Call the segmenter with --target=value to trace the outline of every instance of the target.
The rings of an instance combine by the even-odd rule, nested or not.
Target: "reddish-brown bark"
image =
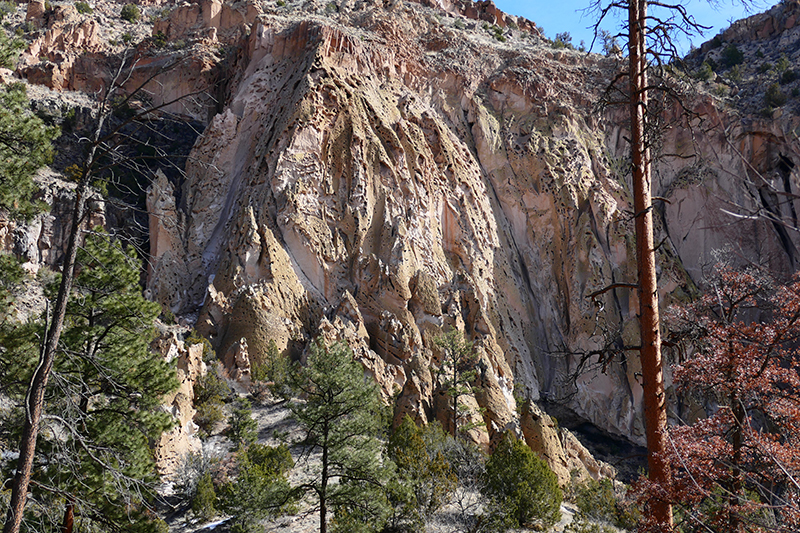
[[[632,177],[634,197],[637,263],[639,278],[638,287],[644,410],[648,457],[649,479],[657,484],[668,479],[668,466],[665,460],[667,421],[661,353],[660,325],[653,228],[651,189],[651,156],[646,137],[646,128],[648,96],[647,92],[646,33],[647,2],[643,0],[629,0],[629,61]],[[650,503],[650,512],[655,523],[665,530],[672,529],[672,513],[670,503],[655,497]]]

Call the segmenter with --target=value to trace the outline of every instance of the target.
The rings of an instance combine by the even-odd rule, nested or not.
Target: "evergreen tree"
[[[507,431],[486,464],[485,483],[485,492],[491,501],[489,518],[499,530],[526,526],[534,522],[550,527],[560,519],[560,506],[562,498],[556,475],[550,470],[545,461],[538,457],[526,444]]]
[[[218,514],[216,509],[218,498],[216,493],[212,475],[210,471],[207,471],[200,476],[191,505],[192,510],[196,516],[205,521],[213,519]]]
[[[6,210],[13,218],[28,218],[40,210],[33,200],[36,187],[32,179],[34,173],[52,160],[52,141],[57,135],[59,129],[46,126],[31,110],[25,86],[20,82],[0,86],[0,209]],[[0,42],[0,57],[9,48]]]
[[[303,399],[294,403],[289,407],[306,434],[299,443],[304,447],[304,457],[307,461],[311,454],[319,454],[319,464],[309,462],[309,480],[295,488],[299,494],[309,494],[316,499],[320,515],[319,532],[326,533],[328,526],[328,510],[334,510],[339,527],[353,531],[367,523],[378,527],[385,520],[386,504],[382,486],[387,474],[386,469],[381,463],[381,443],[378,438],[382,428],[381,404],[376,385],[365,376],[362,366],[354,360],[352,352],[346,344],[336,343],[328,347],[318,341],[312,344],[306,366],[296,367],[291,376],[291,382]]]
[[[454,470],[445,457],[443,451],[447,437],[438,422],[430,424],[423,428],[419,427],[406,415],[390,437],[388,448],[388,454],[397,467],[397,485],[394,493],[401,508],[398,509],[395,530],[399,530],[402,523],[406,523],[411,526],[416,526],[414,530],[421,530],[432,515],[448,502],[456,486],[457,480]],[[409,491],[401,490],[406,487],[410,490],[410,497],[404,502],[402,495]]]
[[[247,398],[242,398],[237,401],[232,413],[230,421],[229,436],[233,442],[235,450],[245,449],[256,442],[258,435],[257,423],[252,417],[252,410],[250,402]]]
[[[140,264],[107,235],[97,233],[89,236],[77,257],[79,270],[68,306],[61,346],[64,355],[57,360],[46,394],[47,404],[32,474],[31,497],[25,516],[25,529],[55,530],[61,521],[63,531],[70,531],[73,520],[80,529],[96,531],[160,531],[162,526],[148,510],[151,485],[157,479],[151,445],[173,422],[172,416],[160,409],[161,398],[177,386],[175,370],[158,355],[150,351],[149,345],[154,336],[153,324],[160,307],[143,299],[139,286]],[[32,375],[38,349],[35,337],[21,335],[16,344],[4,343],[4,358],[19,363],[20,373]],[[11,385],[7,389],[18,403],[18,413],[24,413],[24,388]],[[9,419],[17,430],[25,415]],[[64,508],[63,519],[52,511]],[[26,333],[26,327],[20,326],[14,330]]]
[[[476,425],[468,422],[474,413],[460,401],[462,397],[471,395],[477,392],[473,384],[477,376],[477,370],[478,358],[473,348],[473,343],[465,340],[463,334],[455,329],[450,329],[448,332],[437,338],[435,342],[443,351],[443,359],[439,371],[441,382],[441,387],[450,398],[451,406],[451,423],[450,430],[453,437],[457,437],[460,432],[467,432]]]
[[[237,453],[236,461],[237,471],[233,480],[225,484],[221,490],[222,509],[232,516],[232,533],[247,533],[258,530],[258,521],[291,508],[293,501],[286,474],[295,465],[286,445],[274,447],[257,444],[252,444]]]

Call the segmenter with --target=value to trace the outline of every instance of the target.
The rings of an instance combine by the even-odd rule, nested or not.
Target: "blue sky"
[[[594,16],[588,13],[584,14],[579,11],[591,5],[592,0],[555,0],[557,5],[548,2],[525,0],[494,0],[497,6],[505,12],[530,19],[545,30],[546,37],[553,39],[557,33],[566,31],[570,33],[576,46],[583,40],[589,45],[592,39],[592,31],[586,28],[594,24]],[[769,1],[755,0],[750,11],[746,10],[741,2],[721,1],[712,4],[705,0],[690,0],[685,4],[690,14],[700,23],[706,26],[713,26],[700,37],[696,36],[691,40],[696,46],[712,38],[721,30],[728,27],[730,22],[765,10],[776,4],[775,0]],[[616,34],[619,30],[614,21],[604,24],[604,29]],[[688,51],[689,45],[686,41],[683,46],[684,52]],[[595,44],[594,51],[600,51],[599,45]]]

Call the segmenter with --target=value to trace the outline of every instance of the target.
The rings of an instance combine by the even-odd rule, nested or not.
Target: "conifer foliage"
[[[402,530],[401,525],[404,521],[408,529],[418,531],[424,529],[424,525],[440,509],[451,500],[458,481],[455,471],[444,454],[448,438],[437,421],[420,428],[406,415],[399,426],[395,429],[388,443],[388,454],[396,466],[397,483],[394,495],[396,500],[402,493],[402,488],[406,488],[410,494],[405,501],[405,508],[394,526],[393,530]]]
[[[32,179],[33,174],[41,167],[52,161],[52,150],[51,141],[57,136],[58,128],[47,127],[30,109],[25,85],[20,82],[0,86],[0,209],[4,209],[14,218],[27,218],[33,215],[38,209],[33,197],[36,187]],[[0,43],[0,55],[8,52],[8,43]]]
[[[77,258],[79,269],[68,306],[61,346],[64,355],[57,359],[46,393],[47,405],[34,464],[31,488],[23,529],[53,531],[74,523],[77,530],[106,531],[161,531],[162,525],[148,510],[152,483],[157,479],[151,445],[173,422],[171,415],[160,409],[161,398],[177,386],[174,368],[149,348],[159,307],[143,298],[139,286],[140,265],[129,250],[125,251],[107,235],[98,232],[88,237]],[[19,335],[16,343],[4,343],[2,357],[18,365],[16,375],[29,377],[34,370],[38,342],[35,335]],[[18,429],[24,419],[24,387],[6,387],[18,406],[3,423]],[[23,334],[28,326],[18,326]]]
[[[436,344],[443,350],[443,358],[439,371],[442,390],[448,395],[450,402],[451,415],[449,430],[454,438],[472,429],[477,425],[472,420],[475,414],[461,399],[478,392],[474,385],[477,375],[478,357],[474,350],[473,343],[466,340],[461,332],[456,329],[451,329],[436,339]]]
[[[676,427],[671,432],[670,460],[673,472],[668,486],[654,487],[680,504],[682,521],[679,525],[683,531],[800,531],[800,381],[797,348],[800,337],[800,277],[785,285],[779,285],[757,270],[739,272],[722,266],[711,290],[697,302],[674,311],[673,336],[691,355],[675,368],[674,382],[684,401],[703,405],[709,415],[689,425]]]
[[[560,507],[562,496],[556,475],[549,468],[546,462],[537,456],[525,443],[518,439],[508,431],[503,437],[486,464],[485,481],[485,492],[490,500],[489,520],[495,523],[494,529],[499,531],[531,525],[535,523],[546,526],[551,526],[560,520]]]
[[[353,359],[352,350],[345,344],[339,342],[327,347],[319,339],[311,347],[306,365],[295,369],[291,377],[293,386],[304,400],[291,404],[291,411],[303,429],[304,436],[300,443],[304,449],[305,458],[312,454],[319,454],[319,464],[308,464],[309,480],[295,488],[297,492],[310,495],[316,500],[320,515],[319,532],[324,533],[328,530],[328,510],[336,512],[338,530],[356,531],[361,525],[383,522],[386,510],[385,499],[382,486],[387,473],[380,460],[382,445],[378,438],[382,428],[381,403],[374,381],[364,375],[363,367]]]

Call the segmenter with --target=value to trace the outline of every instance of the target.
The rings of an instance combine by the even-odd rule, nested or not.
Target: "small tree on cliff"
[[[800,277],[781,287],[758,271],[737,272],[723,266],[710,291],[697,302],[674,311],[674,340],[692,355],[675,368],[675,382],[685,401],[703,404],[709,415],[693,423],[672,429],[669,456],[672,474],[668,482],[652,488],[668,496],[683,509],[682,530],[728,532],[757,531],[798,531],[800,527],[800,361],[796,348],[800,337]]]
[[[303,429],[304,437],[298,443],[304,447],[303,457],[307,462],[311,454],[319,454],[320,464],[309,463],[309,479],[295,488],[296,493],[309,494],[316,499],[320,514],[319,531],[325,533],[328,529],[328,511],[333,509],[338,519],[364,521],[379,525],[385,516],[385,499],[382,487],[386,472],[380,460],[382,445],[378,438],[382,429],[381,403],[376,386],[372,380],[365,377],[363,367],[354,360],[352,352],[346,344],[340,342],[326,347],[320,339],[311,345],[306,365],[294,369],[289,380],[302,399],[289,407]]]
[[[475,393],[474,383],[477,376],[477,367],[478,359],[473,347],[473,343],[465,340],[463,334],[455,329],[451,329],[434,341],[443,350],[443,357],[439,372],[442,378],[441,389],[450,397],[451,419],[450,431],[454,437],[458,437],[460,431],[467,431],[473,427],[468,423],[464,424],[473,414],[471,410],[460,401],[464,397]]]

